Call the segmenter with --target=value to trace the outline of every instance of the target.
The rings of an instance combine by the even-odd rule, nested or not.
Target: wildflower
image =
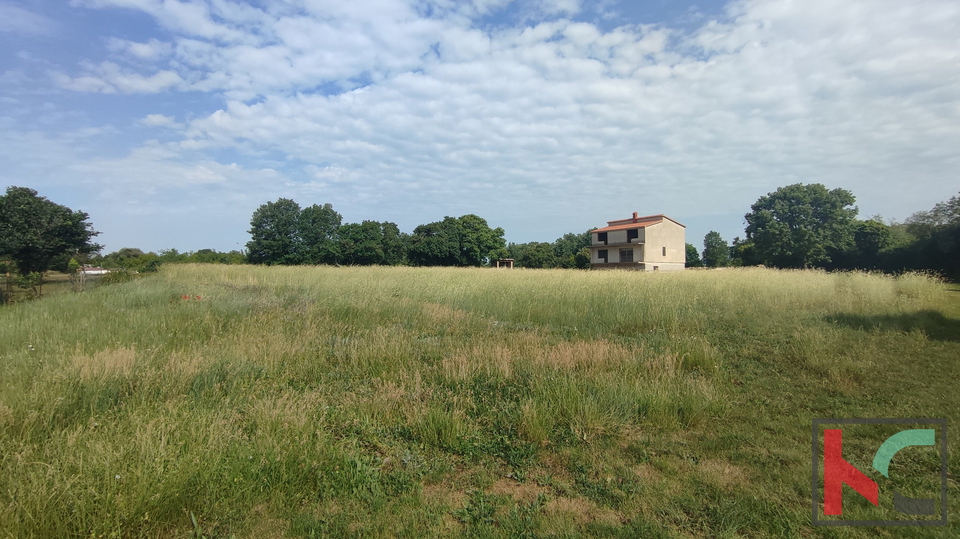
[[[115,474],[115,479],[118,480],[122,479],[121,478],[121,475],[117,474],[116,476]]]
[[[197,295],[196,298],[196,300],[201,300],[201,296]]]

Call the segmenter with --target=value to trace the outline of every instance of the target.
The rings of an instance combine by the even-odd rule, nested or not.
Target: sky
[[[105,253],[126,247],[154,250],[241,249],[249,239],[249,218],[260,205],[283,197],[306,205],[331,203],[347,222],[393,221],[406,233],[425,223],[472,213],[505,230],[508,242],[548,241],[638,213],[668,215],[687,226],[687,242],[700,246],[707,231],[716,230],[727,240],[744,236],[744,216],[759,197],[793,183],[816,183],[853,192],[861,216],[900,220],[960,193],[960,3],[955,0],[743,0],[739,1],[487,0],[0,0],[0,187],[28,186],[54,202],[88,213]]]

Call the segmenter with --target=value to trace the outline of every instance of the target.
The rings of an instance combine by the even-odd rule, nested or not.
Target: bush
[[[114,270],[106,274],[100,279],[99,284],[104,285],[118,284],[131,281],[135,278],[136,274],[125,269],[120,269],[118,270]]]

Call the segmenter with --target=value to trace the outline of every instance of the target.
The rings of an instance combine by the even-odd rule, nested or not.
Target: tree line
[[[219,252],[213,249],[202,249],[195,251],[180,252],[176,249],[161,250],[159,253],[145,252],[137,248],[122,248],[117,251],[104,255],[98,255],[90,257],[85,261],[90,264],[110,269],[121,269],[134,272],[147,273],[157,271],[162,264],[173,263],[207,263],[230,264],[243,264],[247,263],[246,255],[240,251]]]
[[[252,215],[246,252],[234,251],[224,253],[211,249],[182,253],[172,249],[155,253],[127,247],[101,257],[101,246],[92,241],[97,235],[86,214],[49,201],[30,188],[11,186],[0,197],[0,273],[8,274],[7,287],[15,280],[19,286],[42,293],[43,273],[50,270],[73,271],[87,263],[140,272],[154,271],[164,263],[198,262],[203,263],[290,265],[294,264],[480,266],[502,258],[512,258],[519,268],[590,268],[591,231],[565,234],[553,242],[505,243],[503,228],[491,228],[484,218],[470,214],[419,225],[409,234],[400,231],[395,223],[368,220],[347,224],[329,203],[301,208],[295,201],[283,198],[261,205]],[[878,216],[860,220],[853,193],[844,189],[828,189],[820,184],[793,184],[759,198],[745,216],[745,234],[729,243],[713,230],[704,237],[702,251],[692,244],[686,244],[687,265],[713,267],[763,265],[780,268],[820,268],[828,270],[878,270],[892,273],[913,270],[930,270],[960,280],[960,196],[955,196],[927,210],[914,213],[903,222],[885,222]]]
[[[745,216],[745,238],[735,237],[730,245],[714,230],[704,236],[702,253],[693,244],[687,244],[687,267],[715,267],[761,265],[780,268],[819,268],[829,270],[876,270],[892,273],[914,270],[932,270],[955,279],[960,277],[960,195],[936,204],[931,210],[914,213],[903,222],[884,223],[882,217],[876,216],[863,220],[857,218],[858,212],[854,195],[846,189],[829,190],[821,184],[796,184],[780,188],[759,199]]]
[[[565,268],[586,269],[590,268],[590,246],[592,242],[591,232],[594,228],[581,233],[569,233],[565,234],[551,243],[544,242],[510,243],[507,247],[506,258],[514,258],[516,267],[535,268]]]
[[[247,243],[247,258],[250,263],[273,265],[317,264],[370,265],[479,266],[502,254],[505,248],[504,231],[501,227],[491,228],[485,219],[472,214],[455,217],[446,217],[440,221],[419,225],[409,234],[401,232],[395,223],[366,220],[360,223],[342,223],[342,217],[329,203],[301,208],[294,200],[282,198],[260,206],[252,215],[250,231],[251,241]]]

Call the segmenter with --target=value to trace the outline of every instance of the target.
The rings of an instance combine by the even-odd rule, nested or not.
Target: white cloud
[[[181,128],[181,124],[177,123],[173,117],[166,116],[162,114],[150,114],[140,120],[140,123],[147,126],[156,127]]]
[[[59,72],[53,72],[51,75],[55,83],[62,88],[75,91],[86,92],[95,92],[111,94],[118,93],[158,93],[172,88],[181,84],[183,80],[176,72],[168,70],[162,70],[148,76],[132,72],[112,62],[103,62],[99,65],[85,64],[86,75],[75,77]]]
[[[234,101],[223,111],[190,124],[192,137],[226,144],[241,138],[309,162],[331,163],[365,177],[389,180],[398,191],[408,178],[416,177],[418,186],[440,197],[451,191],[445,182],[457,177],[457,190],[480,197],[511,195],[522,201],[555,193],[557,184],[591,186],[560,203],[572,208],[586,200],[600,206],[610,192],[634,192],[637,199],[676,211],[736,211],[778,185],[795,181],[823,181],[868,193],[879,177],[905,197],[913,191],[897,180],[920,168],[930,171],[929,181],[948,182],[949,169],[934,167],[922,156],[949,140],[960,143],[960,126],[954,104],[960,95],[959,41],[944,21],[960,21],[955,3],[933,1],[923,6],[901,4],[799,5],[782,0],[740,4],[740,15],[732,21],[707,25],[686,42],[707,52],[706,58],[666,50],[668,30],[624,27],[604,34],[591,24],[560,21],[491,35],[449,23],[437,37],[441,57],[422,61],[420,72],[398,72],[365,89],[334,96],[273,94],[254,106]],[[235,62],[239,72],[251,73],[253,66]],[[277,73],[277,85],[289,84],[289,79]]]
[[[26,35],[47,35],[53,33],[57,27],[56,23],[51,19],[43,15],[33,12],[11,3],[5,2],[0,2],[0,32],[5,32]]]
[[[174,0],[73,0],[71,5],[96,8],[118,7],[139,10],[153,16],[169,30],[192,36],[224,42],[238,42],[249,36],[243,32],[231,27],[231,22],[251,22],[259,17],[251,19],[251,15],[260,11],[243,3],[215,1],[210,3]],[[221,23],[215,22],[210,4],[214,6],[217,17],[225,21]]]
[[[863,210],[901,217],[954,194],[960,138],[960,4],[949,0],[901,1],[751,0],[732,3],[724,19],[707,22],[691,34],[664,27],[627,25],[606,32],[591,23],[566,20],[580,11],[579,2],[539,2],[535,8],[542,22],[518,28],[477,29],[471,19],[501,9],[503,1],[446,6],[437,1],[429,18],[422,5],[402,2],[266,2],[261,10],[225,1],[90,0],[84,5],[129,7],[148,13],[173,34],[168,66],[149,77],[107,62],[85,65],[79,76],[58,75],[62,88],[119,93],[182,90],[210,92],[225,99],[223,109],[190,121],[178,149],[249,153],[250,164],[260,163],[254,152],[280,154],[278,169],[297,178],[283,188],[300,194],[317,191],[350,208],[374,208],[361,218],[427,219],[467,211],[503,215],[505,229],[523,228],[526,240],[594,226],[632,211],[665,212],[678,217],[743,213],[757,197],[787,183],[816,181],[853,190]],[[228,170],[207,158],[176,168],[179,157],[172,155],[154,161],[189,185],[224,186],[260,175]],[[154,149],[125,161],[149,162]],[[136,54],[128,43],[117,41],[116,49]]]
[[[127,54],[135,58],[142,60],[156,60],[171,55],[173,48],[171,44],[154,39],[152,39],[144,43],[110,37],[107,41],[107,48],[112,51]]]

